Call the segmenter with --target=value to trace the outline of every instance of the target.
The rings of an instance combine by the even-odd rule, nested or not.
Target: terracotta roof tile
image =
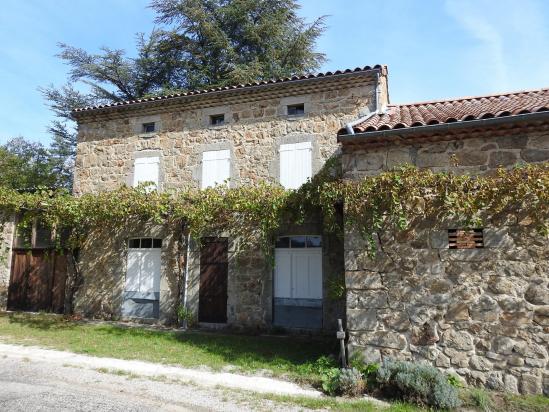
[[[456,99],[424,102],[398,105],[389,105],[384,113],[375,115],[365,121],[354,126],[355,133],[364,133],[403,128],[410,128],[436,124],[468,121],[538,112],[549,111],[549,88],[516,92],[494,95],[460,98]],[[339,134],[346,134],[346,130],[342,129]]]
[[[263,85],[283,83],[302,80],[331,77],[346,74],[360,72],[365,72],[382,69],[382,65],[359,67],[353,69],[337,70],[333,72],[329,71],[324,73],[310,74],[255,82],[244,84],[234,85],[186,92],[127,101],[116,102],[100,105],[73,109],[73,113],[77,113],[99,109],[130,105],[161,100],[166,100],[181,97],[207,94],[227,90],[252,88]]]

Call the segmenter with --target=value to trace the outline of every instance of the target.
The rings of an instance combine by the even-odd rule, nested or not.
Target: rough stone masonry
[[[345,260],[347,295],[347,316],[351,350],[362,352],[368,361],[378,361],[385,357],[426,361],[446,371],[456,373],[472,384],[528,394],[549,394],[548,348],[549,342],[549,247],[547,238],[538,233],[528,217],[517,211],[513,214],[493,220],[483,229],[484,247],[475,249],[449,249],[447,229],[456,229],[456,222],[419,220],[405,233],[382,232],[377,257],[369,259],[363,239],[352,230],[345,233]],[[546,161],[549,153],[549,131],[545,130],[492,131],[475,138],[472,132],[451,141],[393,145],[381,148],[344,148],[344,175],[350,179],[376,174],[402,163],[461,173],[488,173],[499,165],[509,167],[520,162]]]

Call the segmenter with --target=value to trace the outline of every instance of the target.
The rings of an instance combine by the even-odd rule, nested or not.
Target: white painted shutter
[[[322,299],[322,249],[318,248],[313,249],[275,249],[275,297],[280,298],[309,299]]]
[[[202,189],[220,184],[229,179],[230,179],[230,171],[231,167],[230,160],[230,150],[218,150],[216,151],[207,151],[202,153],[202,176],[201,187]]]
[[[317,249],[309,252],[308,282],[308,294],[309,298],[314,299],[322,299],[322,253],[321,249]]]
[[[291,258],[292,256],[290,250],[284,250],[276,250],[275,253],[275,297],[286,298],[292,298],[292,263]]]
[[[312,177],[312,146],[311,142],[304,142],[300,143],[288,144],[281,145],[279,150],[280,156],[280,181],[281,185],[288,189],[296,189]]]
[[[160,291],[161,254],[161,249],[130,249],[128,252],[128,258],[125,290],[129,291],[147,293]]]
[[[159,180],[159,165],[160,161],[159,157],[143,157],[141,158],[136,158],[134,164],[134,171],[133,186],[136,187],[139,183],[148,182],[153,182],[155,187],[158,188]]]
[[[126,280],[125,291],[139,291],[139,283],[141,259],[141,253],[139,250],[131,249],[128,252],[128,258],[127,267]]]
[[[147,249],[143,254],[140,277],[140,292],[147,293],[160,291],[160,282],[161,260],[161,249]]]

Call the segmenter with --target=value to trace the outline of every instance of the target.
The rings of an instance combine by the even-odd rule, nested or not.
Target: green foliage
[[[191,327],[194,323],[195,322],[195,318],[191,310],[190,310],[182,305],[177,306],[177,317],[180,323],[181,322],[186,322],[187,326]]]
[[[452,374],[448,374],[447,379],[449,384],[457,388],[461,388],[462,386],[462,384],[460,380],[456,375]]]
[[[322,389],[327,395],[334,396],[339,393],[340,389],[340,382],[341,370],[338,368],[331,368],[326,370],[325,370],[321,376],[322,385]]]
[[[41,144],[29,142],[21,137],[9,140],[5,145],[0,145],[0,185],[14,189],[34,189],[38,187],[50,187],[57,186],[62,183],[60,177],[55,170],[55,165],[52,161],[50,151]]]
[[[164,224],[176,232],[184,223],[194,238],[227,234],[239,241],[239,251],[260,247],[266,255],[272,254],[274,236],[283,224],[302,222],[306,216],[317,215],[323,217],[326,232],[342,233],[342,204],[345,209],[345,225],[351,230],[356,230],[370,242],[370,253],[375,253],[377,245],[377,234],[381,229],[406,231],[413,222],[429,219],[436,222],[449,218],[467,223],[483,224],[500,216],[519,213],[521,219],[546,234],[549,227],[549,165],[545,164],[498,171],[493,175],[474,177],[440,173],[408,167],[356,181],[342,181],[327,169],[296,191],[289,191],[276,184],[262,183],[234,188],[223,186],[202,190],[194,189],[160,192],[147,190],[144,186],[136,188],[122,187],[113,191],[74,197],[64,190],[41,190],[31,193],[23,193],[0,185],[0,214],[22,214],[24,221],[30,222],[37,215],[48,226],[57,228],[60,234],[64,228],[72,231],[71,246],[78,247],[90,232],[107,228],[115,228],[142,221]],[[344,285],[335,284],[340,293]]]
[[[457,408],[460,404],[458,389],[449,384],[447,376],[431,365],[400,361],[385,360],[377,371],[376,377],[382,391],[388,395],[423,405],[444,409],[452,409]]]
[[[166,27],[161,33],[160,49],[169,51],[173,58],[173,74],[170,87],[188,89],[194,89],[245,83],[254,81],[291,76],[317,69],[324,60],[324,55],[314,51],[314,45],[324,29],[324,18],[320,18],[308,25],[297,13],[299,6],[296,0],[240,0],[236,1],[216,0],[153,0],[151,6],[157,13],[156,22]]]
[[[345,224],[348,228],[358,231],[368,242],[370,254],[375,255],[379,242],[379,234],[383,231],[405,231],[410,229],[413,223],[428,219],[438,223],[450,219],[467,227],[475,227],[482,226],[497,218],[519,213],[521,218],[528,217],[531,225],[547,236],[549,232],[549,164],[519,166],[511,170],[499,169],[493,174],[478,176],[437,173],[427,169],[420,169],[410,166],[404,167],[370,178],[342,183],[338,186],[345,205]]]
[[[482,412],[486,412],[491,411],[492,401],[489,395],[484,389],[475,388],[471,390],[469,394],[475,406],[479,408]]]

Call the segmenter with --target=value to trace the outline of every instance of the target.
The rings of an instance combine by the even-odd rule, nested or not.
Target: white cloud
[[[445,6],[447,13],[478,43],[460,52],[457,57],[467,60],[465,67],[469,67],[473,76],[477,77],[477,82],[483,82],[485,90],[498,91],[547,86],[549,82],[549,38],[544,24],[543,9],[537,0],[523,0],[519,2],[514,0],[446,0]]]

